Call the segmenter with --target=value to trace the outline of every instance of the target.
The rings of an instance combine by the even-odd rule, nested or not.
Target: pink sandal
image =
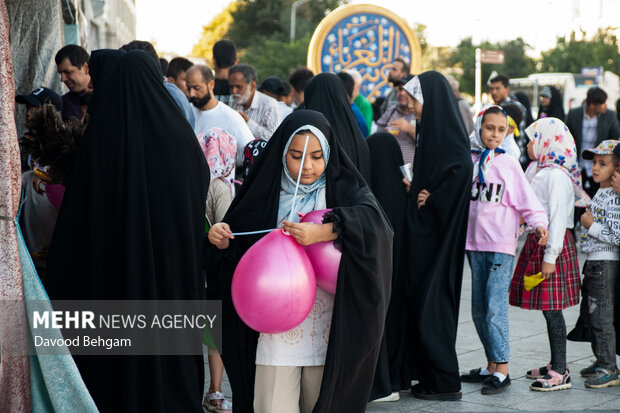
[[[572,387],[570,380],[570,374],[568,368],[564,374],[561,374],[553,370],[549,369],[546,375],[542,378],[537,379],[536,381],[531,384],[530,389],[534,391],[542,391],[546,392],[560,390],[568,389]]]

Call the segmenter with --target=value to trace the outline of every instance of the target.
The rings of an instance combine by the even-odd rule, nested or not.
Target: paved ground
[[[513,382],[507,391],[499,395],[485,396],[480,393],[480,385],[463,383],[463,400],[458,402],[433,402],[416,399],[408,392],[401,392],[399,402],[377,403],[370,403],[366,412],[502,412],[523,411],[570,412],[591,410],[620,412],[620,386],[597,390],[584,388],[584,378],[579,377],[579,370],[591,364],[593,358],[589,343],[580,343],[568,342],[567,353],[569,367],[572,373],[573,389],[547,393],[536,392],[529,390],[530,380],[525,378],[525,372],[532,368],[545,365],[549,360],[549,348],[545,322],[541,312],[522,310],[511,306],[509,314],[510,323],[511,351],[510,376]],[[483,349],[475,330],[471,316],[471,275],[467,262],[465,267],[457,345],[460,369],[463,373],[473,368],[482,367],[486,362]],[[568,332],[573,327],[578,315],[578,306],[565,310]],[[231,395],[230,386],[225,378],[224,392],[227,396]],[[586,260],[580,256],[580,266]]]

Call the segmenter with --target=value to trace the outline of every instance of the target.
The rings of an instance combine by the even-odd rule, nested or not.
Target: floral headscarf
[[[219,178],[226,183],[229,189],[233,190],[231,181],[232,177],[231,175],[235,167],[237,144],[235,138],[220,128],[211,128],[198,134],[198,140],[209,166],[210,172],[210,177],[211,181]]]
[[[529,181],[535,176],[538,171],[544,168],[555,168],[561,170],[569,176],[573,184],[575,195],[575,206],[584,208],[590,205],[591,199],[582,187],[582,182],[580,170],[578,164],[576,148],[574,139],[568,128],[560,119],[549,117],[538,120],[525,129],[526,134],[533,142],[533,151],[537,161],[531,162],[526,171],[526,175]]]
[[[494,107],[500,109],[502,113],[506,116],[506,130],[502,139],[506,138],[506,134],[509,124],[508,117],[504,109],[496,105],[492,105],[481,111],[477,116],[475,125],[473,130],[469,137],[472,152],[479,155],[475,161],[473,170],[472,181],[479,180],[480,184],[484,184],[486,172],[491,168],[496,153],[505,153],[505,150],[498,147],[493,150],[486,148],[481,139],[481,132],[484,115],[489,109]]]

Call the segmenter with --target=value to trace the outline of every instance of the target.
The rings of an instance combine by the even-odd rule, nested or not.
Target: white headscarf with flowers
[[[575,195],[575,206],[583,208],[587,207],[591,204],[591,199],[582,187],[582,181],[577,156],[576,148],[574,139],[568,128],[561,120],[551,117],[539,119],[524,130],[533,143],[533,152],[536,160],[530,163],[525,174],[530,182],[538,171],[544,168],[556,168],[567,174],[570,178],[573,184]]]

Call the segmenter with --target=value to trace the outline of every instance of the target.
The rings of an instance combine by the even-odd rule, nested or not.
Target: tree
[[[591,39],[576,40],[576,33],[572,32],[568,39],[561,37],[557,38],[556,47],[542,53],[542,70],[550,72],[562,72],[579,73],[582,67],[597,67],[601,66],[605,69],[620,75],[620,66],[619,45],[617,36],[613,34],[613,29],[608,28],[604,29],[599,29],[596,35]]]
[[[475,50],[477,47],[487,50],[503,50],[505,53],[505,63],[501,65],[482,64],[482,81],[485,82],[493,71],[505,74],[512,78],[521,77],[525,77],[534,72],[536,67],[536,62],[525,53],[530,47],[521,37],[513,40],[494,43],[486,41],[479,45],[474,45],[471,36],[462,40],[448,59],[448,65],[462,70],[462,74],[456,76],[459,81],[461,91],[466,93],[473,94],[475,90]]]
[[[228,31],[233,19],[232,15],[237,9],[237,2],[231,2],[223,11],[218,14],[205,26],[203,26],[203,33],[197,44],[193,46],[192,52],[192,56],[205,58],[206,62],[212,63],[212,49],[214,44],[219,40],[223,39]]]
[[[257,71],[260,80],[272,75],[286,79],[293,68],[306,64],[309,42],[316,27],[325,15],[348,0],[312,0],[302,5],[297,9],[296,22],[296,40],[289,43],[291,7],[295,0],[238,0],[230,3],[226,10],[218,15],[204,28],[202,37],[194,48],[193,54],[206,58],[210,63],[213,43],[223,38],[231,39],[236,43],[240,62],[252,65]]]

